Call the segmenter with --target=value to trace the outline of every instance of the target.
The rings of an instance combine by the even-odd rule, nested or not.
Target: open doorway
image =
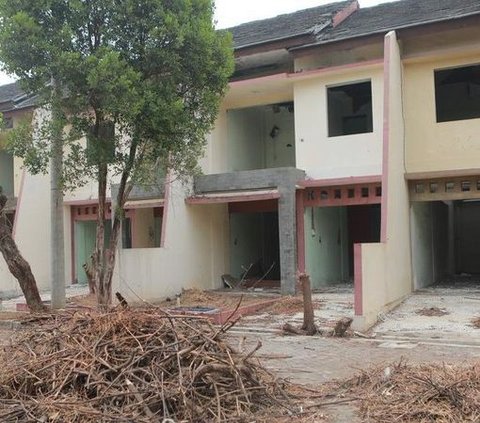
[[[243,210],[237,206],[230,209],[230,273],[235,279],[244,281],[243,285],[248,287],[254,284],[259,287],[280,287],[281,272],[280,259],[279,228],[278,211],[274,210],[255,211],[249,210]],[[274,205],[276,209],[276,201],[274,201]]]
[[[411,209],[411,235],[414,281],[414,288],[418,290],[434,284],[447,284],[452,287],[459,287],[472,280],[476,285],[480,276],[480,200],[459,200],[457,201],[441,201],[413,202]]]
[[[227,131],[228,165],[230,171],[240,171],[287,167],[296,167],[295,151],[294,102],[288,102],[279,104],[227,110]]]
[[[306,269],[311,278],[313,288],[318,289],[328,286],[343,284],[353,284],[354,276],[354,245],[360,243],[374,243],[380,241],[380,225],[381,213],[379,204],[330,207],[309,207],[305,209],[305,231]]]

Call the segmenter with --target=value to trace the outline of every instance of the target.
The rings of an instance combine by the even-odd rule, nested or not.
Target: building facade
[[[298,272],[310,274],[314,289],[342,282],[352,282],[355,294],[355,326],[363,329],[375,323],[379,314],[398,304],[414,290],[463,274],[480,274],[480,249],[476,241],[480,226],[477,210],[480,194],[480,6],[476,0],[403,0],[361,10],[356,1],[342,1],[232,28],[237,66],[201,163],[203,174],[186,187],[169,175],[161,175],[155,191],[136,190],[129,201],[115,275],[115,286],[126,296],[154,299],[172,295],[186,288],[220,289],[229,274],[228,280],[261,279],[279,287],[284,294],[295,294]],[[43,288],[49,285],[48,229],[49,215],[48,176],[31,176],[22,171],[18,159],[8,158],[13,174],[14,235]],[[93,184],[65,198],[65,220],[67,281],[84,282],[82,266],[93,249],[96,189]],[[0,291],[16,289],[3,263],[0,267]],[[31,104],[20,106],[19,100],[5,115],[32,113]]]

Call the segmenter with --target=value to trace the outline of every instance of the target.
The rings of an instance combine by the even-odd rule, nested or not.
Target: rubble
[[[251,417],[281,415],[294,418],[301,408],[287,395],[285,383],[277,379],[260,365],[254,357],[259,345],[249,352],[242,353],[225,342],[221,337],[235,322],[230,322],[219,328],[202,318],[171,315],[159,308],[140,310],[123,309],[104,314],[95,311],[60,314],[41,319],[31,328],[20,334],[14,343],[5,349],[0,357],[3,369],[0,375],[0,422],[32,422],[159,422],[165,419],[200,422],[251,421]]]
[[[416,311],[416,314],[419,315],[423,316],[440,317],[451,314],[444,308],[434,307],[426,307]]]
[[[472,319],[472,326],[478,329],[480,329],[480,317],[479,317]]]
[[[472,366],[452,365],[420,365],[416,366],[403,362],[385,368],[384,366],[366,370],[359,375],[341,384],[341,398],[345,395],[359,399],[360,411],[361,415],[366,421],[387,423],[400,422],[416,422],[420,423],[433,422],[453,423],[460,422],[480,422],[480,363]]]

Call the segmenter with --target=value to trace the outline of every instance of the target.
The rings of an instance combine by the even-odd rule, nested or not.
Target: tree
[[[60,104],[65,122],[63,182],[63,189],[77,188],[93,177],[98,183],[97,233],[95,249],[92,259],[96,295],[100,306],[107,307],[111,304],[111,286],[117,245],[126,202],[133,184],[150,185],[157,178],[159,168],[167,168],[183,179],[196,172],[198,158],[202,156],[206,137],[213,125],[233,67],[233,57],[230,36],[213,28],[213,4],[211,0],[35,0],[0,0],[0,60],[8,72],[16,74],[27,91],[37,95],[44,104]],[[32,131],[36,136],[14,136],[11,146],[13,152],[23,158],[28,169],[35,173],[47,171],[54,121],[44,119]],[[109,245],[104,242],[107,188],[112,177],[119,180]]]
[[[34,276],[28,263],[21,254],[11,234],[11,228],[4,209],[7,202],[7,198],[3,193],[1,186],[0,189],[0,251],[4,258],[11,273],[18,281],[25,298],[30,311],[35,312],[40,312],[46,310],[41,299]]]

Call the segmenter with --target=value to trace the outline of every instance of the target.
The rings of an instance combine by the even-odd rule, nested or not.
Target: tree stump
[[[317,328],[314,322],[314,310],[313,306],[311,286],[310,277],[306,274],[300,274],[299,279],[301,283],[303,294],[304,318],[302,329],[305,331],[307,335],[311,336],[317,333]]]

